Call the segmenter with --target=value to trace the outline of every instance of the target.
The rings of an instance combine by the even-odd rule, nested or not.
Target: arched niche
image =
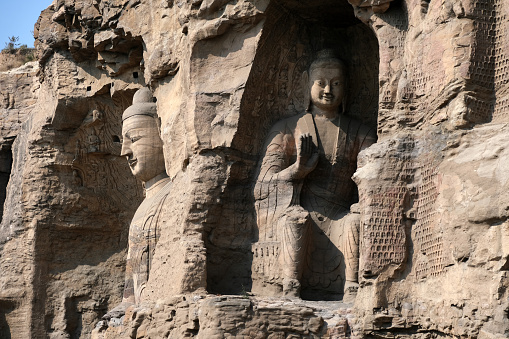
[[[283,118],[297,114],[304,109],[302,86],[302,73],[306,71],[315,54],[322,49],[334,49],[348,67],[348,101],[347,114],[353,116],[367,124],[376,127],[378,107],[378,85],[379,52],[377,38],[370,28],[355,18],[352,7],[345,1],[308,1],[281,0],[272,2],[267,11],[267,18],[243,99],[238,131],[233,146],[249,154],[259,154],[261,145],[268,130],[275,122]]]
[[[253,188],[263,143],[268,131],[275,122],[300,113],[305,109],[304,94],[302,86],[302,73],[306,71],[315,54],[325,48],[336,50],[348,67],[348,102],[347,113],[376,129],[378,106],[378,77],[379,61],[378,42],[370,28],[355,18],[352,8],[346,0],[336,1],[329,0],[315,1],[273,0],[267,9],[263,30],[241,103],[238,128],[232,144],[235,154],[231,156],[233,163],[228,183],[223,196],[223,207],[219,222],[205,237],[208,256],[207,267],[207,288],[209,292],[222,294],[241,293],[252,290],[252,262],[253,258],[252,245],[259,240],[253,194]]]

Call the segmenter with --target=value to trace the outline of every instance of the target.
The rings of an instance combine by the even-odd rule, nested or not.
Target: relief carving
[[[133,99],[133,105],[127,108],[122,117],[122,135],[123,139],[121,155],[126,157],[131,171],[135,177],[144,183],[145,193],[145,198],[137,210],[132,220],[129,231],[129,246],[126,267],[124,293],[122,303],[106,314],[103,319],[119,318],[123,315],[127,307],[140,304],[144,297],[144,290],[149,277],[154,251],[160,235],[160,216],[162,208],[170,191],[171,181],[166,172],[163,151],[163,143],[160,137],[160,123],[150,90],[143,88],[136,92]]]
[[[303,91],[307,96],[308,107],[305,112],[278,122],[270,131],[265,144],[265,150],[255,189],[259,242],[253,245],[253,282],[255,289],[270,289],[276,294],[279,287],[284,295],[314,299],[340,299],[346,292],[348,297],[354,295],[358,284],[359,240],[359,215],[352,206],[358,199],[355,185],[351,178],[356,169],[358,153],[376,141],[376,132],[350,116],[346,110],[347,78],[347,69],[344,63],[335,56],[331,50],[320,51],[307,72],[303,73]]]

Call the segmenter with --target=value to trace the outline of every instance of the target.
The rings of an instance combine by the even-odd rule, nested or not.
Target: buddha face
[[[126,157],[130,168],[133,174],[142,181],[146,182],[165,171],[165,166],[163,152],[163,143],[159,135],[158,128],[156,121],[153,117],[142,115],[135,115],[128,118],[123,121],[122,132],[123,139],[121,155]]]
[[[336,112],[343,101],[345,89],[344,86],[344,73],[339,64],[332,61],[328,62],[322,62],[311,69],[309,78],[310,82],[310,95],[312,104],[320,110],[328,112]]]

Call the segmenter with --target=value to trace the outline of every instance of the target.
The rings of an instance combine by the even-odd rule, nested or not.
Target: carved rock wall
[[[0,295],[0,336],[5,337],[12,332],[28,337],[28,330],[25,323],[16,321],[20,319],[24,319],[30,316],[30,311],[26,296],[30,294],[30,281],[28,277],[32,269],[31,260],[33,248],[31,244],[33,237],[27,233],[20,234],[21,229],[19,220],[20,208],[13,196],[19,196],[21,189],[21,177],[24,161],[24,153],[21,146],[25,143],[27,126],[26,121],[33,112],[37,98],[39,85],[36,75],[38,67],[37,62],[32,62],[18,69],[0,73],[0,92],[3,97],[3,104],[0,110],[0,183],[0,266],[2,291]],[[20,235],[14,238],[13,234]]]
[[[504,235],[507,218],[504,188],[507,184],[505,177],[505,115],[503,106],[507,75],[503,68],[506,52],[505,3],[494,1],[406,1],[402,3],[393,2],[385,13],[376,13],[368,7],[356,9],[356,14],[374,30],[379,40],[380,52],[379,142],[362,155],[355,178],[359,188],[362,216],[361,229],[361,287],[355,306],[367,316],[361,324],[368,333],[403,331],[416,337],[418,331],[431,332],[438,336],[504,337],[507,330],[507,317],[503,315],[507,308]]]
[[[53,40],[54,45],[51,50],[40,49],[42,57],[37,85],[37,101],[24,107],[26,113],[20,120],[23,124],[13,147],[13,168],[9,183],[1,231],[2,253],[2,336],[15,338],[72,337],[89,337],[97,318],[121,300],[128,225],[134,209],[142,199],[141,186],[131,175],[127,165],[120,155],[120,115],[130,103],[133,93],[141,85],[134,83],[128,84],[118,79],[109,79],[97,87],[86,86],[88,82],[101,74],[95,66],[90,70],[86,62],[79,64],[59,40]],[[45,23],[54,6],[42,13],[40,21]],[[116,85],[117,91],[109,90]],[[16,111],[8,110],[10,116]]]
[[[37,98],[36,93],[39,87],[36,75],[38,68],[37,62],[31,62],[17,69],[7,72],[2,72],[0,78],[0,93],[2,96],[2,106],[0,110],[0,159],[2,159],[0,167],[0,203],[2,207],[6,197],[6,189],[12,165],[12,145],[21,128],[21,124],[25,121],[33,108]],[[0,212],[0,220],[2,220],[3,208]]]
[[[336,336],[467,337],[502,338],[507,331],[507,140],[507,5],[501,0],[427,1],[334,1],[252,0],[155,1],[56,0],[41,16],[35,28],[41,65],[38,76],[0,78],[0,93],[10,93],[0,114],[2,152],[15,134],[12,165],[0,231],[0,335],[15,338],[88,338],[102,315],[121,300],[129,220],[142,199],[142,186],[133,178],[120,152],[120,117],[137,89],[148,84],[157,99],[167,170],[173,181],[170,202],[163,212],[164,224],[147,289],[150,303],[127,313],[123,325],[107,333],[107,338],[216,335],[320,337]],[[378,126],[379,142],[362,153],[355,180],[358,185],[361,216],[361,284],[354,308],[340,313],[325,327],[315,312],[340,305],[289,306],[278,301],[266,308],[261,300],[177,297],[181,294],[238,294],[250,292],[258,267],[251,245],[264,238],[263,230],[258,230],[252,188],[259,163],[260,150],[267,131],[276,121],[302,111],[305,105],[300,76],[315,52],[327,46],[339,49],[349,66],[349,110],[365,123]],[[34,93],[5,91],[15,80]]]

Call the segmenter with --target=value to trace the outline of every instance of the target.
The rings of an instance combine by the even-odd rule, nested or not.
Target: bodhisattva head
[[[150,90],[146,88],[142,88],[136,92],[133,98],[133,105],[127,108],[123,114],[122,121],[122,133],[123,139],[121,155],[126,157],[130,168],[133,174],[139,179],[145,183],[159,175],[165,172],[165,164],[163,152],[163,143],[160,137],[160,125],[156,110],[156,105],[153,100]]]
[[[331,50],[325,50],[318,53],[317,59],[313,61],[309,68],[308,79],[308,87],[310,98],[310,106],[308,110],[317,114],[322,114],[328,117],[335,117],[339,112],[340,105],[343,112],[345,109],[346,79],[346,68],[344,63],[339,59],[335,57]]]

